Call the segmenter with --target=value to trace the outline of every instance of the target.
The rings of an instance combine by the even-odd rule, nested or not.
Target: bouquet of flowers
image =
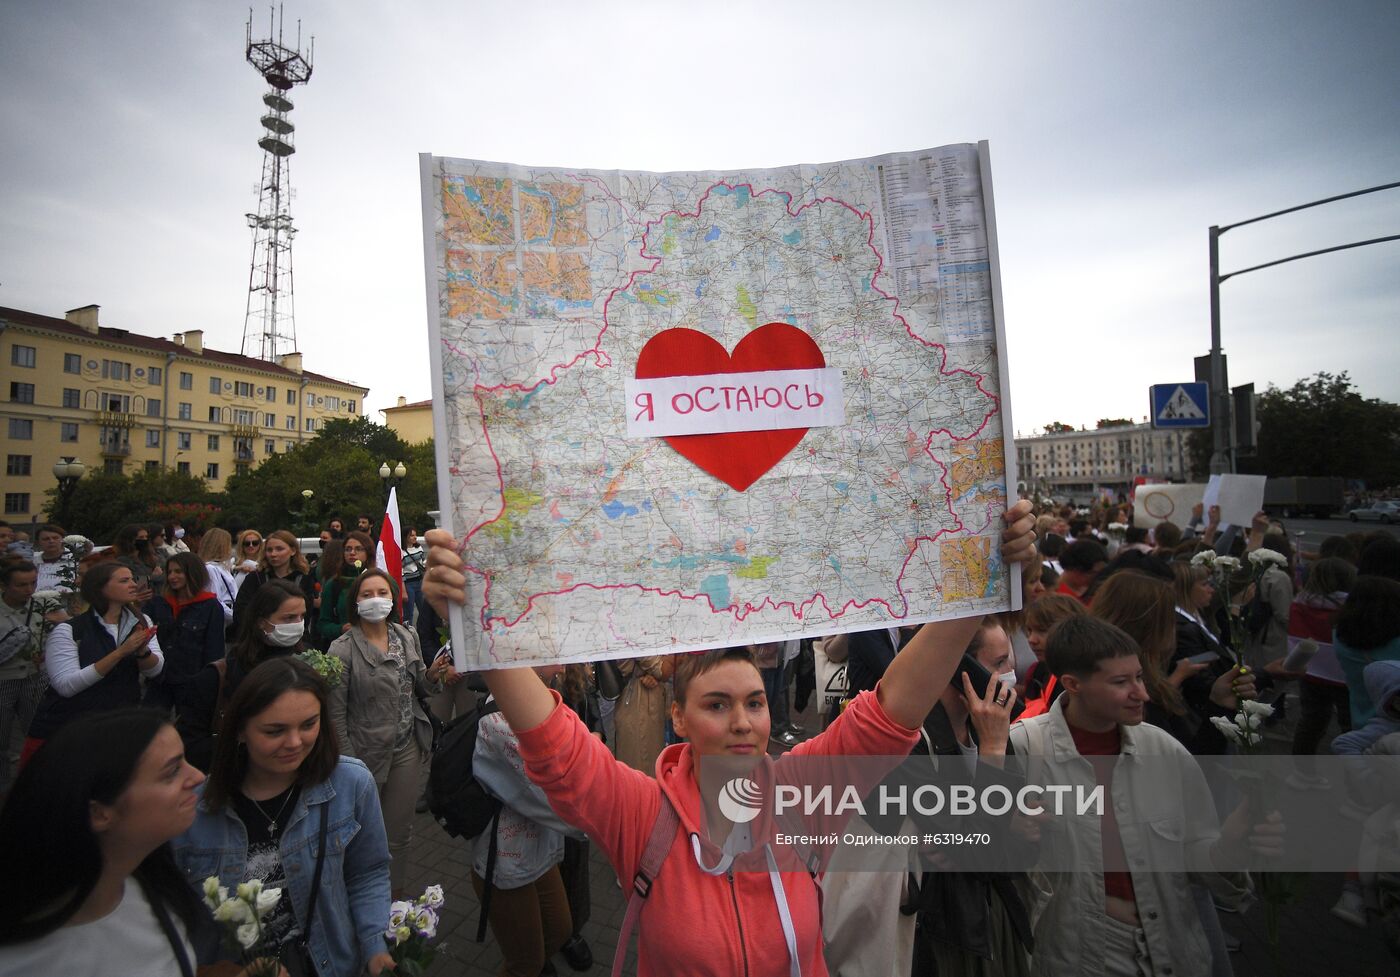
[[[233,895],[219,883],[218,876],[210,876],[203,881],[204,900],[217,922],[223,925],[225,938],[230,947],[240,954],[250,977],[276,977],[280,969],[277,947],[264,945],[262,920],[279,901],[282,889],[278,888],[264,888],[261,881],[255,880],[238,885]]]
[[[311,649],[295,656],[295,657],[309,665],[324,679],[329,687],[335,687],[339,685],[344,669],[344,663],[340,658],[318,650]]]
[[[1118,522],[1109,522],[1106,528],[1108,535],[1113,538],[1120,540],[1124,538],[1129,527],[1126,523]]]
[[[414,901],[396,901],[391,904],[388,926],[385,932],[385,938],[395,965],[395,973],[401,977],[422,977],[437,951],[432,942],[437,938],[438,914],[445,901],[441,885],[431,885]]]

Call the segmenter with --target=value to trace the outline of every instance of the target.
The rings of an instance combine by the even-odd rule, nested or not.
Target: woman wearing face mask
[[[382,937],[390,909],[385,835],[373,781],[361,762],[342,756],[328,718],[326,682],[306,663],[286,658],[264,662],[248,676],[230,702],[193,825],[173,843],[175,858],[191,888],[198,890],[211,875],[231,891],[242,883],[260,881],[264,888],[281,888],[281,896],[262,921],[264,938],[275,947],[284,968],[296,977],[358,977],[391,972],[393,964]]]
[[[138,601],[143,603],[159,591],[163,585],[163,571],[153,550],[147,526],[131,524],[122,527],[114,538],[111,552],[114,559],[131,569],[138,588]]]
[[[396,601],[388,574],[373,568],[360,575],[347,591],[350,630],[332,643],[328,652],[345,663],[341,680],[331,691],[329,712],[345,754],[364,760],[378,786],[391,855],[391,884],[396,894],[404,887],[414,808],[424,786],[433,731],[425,706],[426,697],[442,690],[444,681],[451,673],[450,659],[441,656],[428,667],[424,665],[416,632],[389,620]]]
[[[165,592],[147,602],[146,609],[157,628],[166,661],[159,682],[147,684],[144,703],[167,710],[181,699],[181,688],[206,666],[223,658],[225,650],[225,627],[220,605],[208,586],[209,582],[206,568],[196,555],[181,552],[165,562]]]
[[[273,579],[284,580],[297,586],[306,598],[308,613],[308,632],[314,632],[314,605],[316,581],[300,551],[299,542],[293,534],[285,530],[276,530],[268,535],[262,546],[261,556],[256,570],[249,574],[240,587],[234,603],[234,627],[237,631],[246,617],[246,611],[253,597],[264,584]]]
[[[0,863],[5,866],[5,882],[0,885],[0,974],[134,974],[174,977],[193,974],[193,932],[210,921],[200,898],[183,880],[168,843],[193,823],[202,775],[185,762],[180,738],[166,720],[150,709],[124,709],[83,717],[56,733],[20,775],[0,816]]]
[[[177,703],[179,715],[178,727],[191,763],[203,771],[209,769],[220,719],[240,683],[260,663],[271,658],[295,654],[306,650],[304,640],[306,599],[298,588],[285,580],[274,580],[261,586],[249,604],[238,639],[229,649],[226,657],[202,669],[184,688],[184,694]]]
[[[336,562],[333,551],[328,551],[322,562],[321,585],[321,601],[318,612],[317,629],[322,645],[327,646],[352,628],[348,613],[347,595],[351,587],[363,570],[374,567],[374,544],[369,536],[359,531],[352,531],[344,538],[340,559]]]

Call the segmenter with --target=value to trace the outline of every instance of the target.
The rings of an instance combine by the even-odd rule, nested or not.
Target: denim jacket
[[[304,788],[281,838],[280,849],[292,906],[303,928],[315,868],[321,805],[329,805],[325,860],[308,946],[319,977],[360,977],[370,957],[387,949],[383,934],[388,922],[390,903],[389,856],[376,785],[361,761],[342,756],[328,781]],[[230,804],[221,812],[209,812],[201,799],[194,825],[172,843],[177,863],[191,885],[201,891],[204,879],[214,874],[231,890],[244,880],[247,852],[247,831]]]

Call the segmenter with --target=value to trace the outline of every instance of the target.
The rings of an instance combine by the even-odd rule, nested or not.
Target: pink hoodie
[[[680,815],[681,825],[639,920],[638,977],[682,973],[690,977],[789,977],[789,954],[770,877],[760,870],[708,875],[697,866],[690,837],[703,834],[703,808],[688,742],[667,747],[657,760],[655,780],[618,762],[570,709],[558,707],[536,728],[517,734],[527,776],[540,787],[561,819],[578,827],[603,848],[628,893],[661,803],[663,789]],[[898,725],[885,714],[873,692],[864,692],[822,733],[794,748],[788,756],[905,756],[918,738],[918,732]],[[818,887],[805,869],[780,873],[796,936],[801,973],[806,977],[825,977]],[[713,865],[718,849],[706,844],[706,860]]]

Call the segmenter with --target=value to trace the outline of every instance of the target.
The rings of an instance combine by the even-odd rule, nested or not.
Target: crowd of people
[[[500,807],[490,829],[469,839],[472,885],[510,977],[553,973],[556,954],[580,971],[594,963],[581,929],[589,917],[589,844],[601,847],[630,901],[619,950],[636,931],[639,974],[1230,975],[1233,944],[1218,916],[1250,905],[1255,883],[1233,866],[1242,853],[1277,855],[1288,830],[1276,813],[1215,797],[1189,761],[1148,825],[1122,785],[1135,758],[1225,755],[1234,748],[1215,720],[1263,701],[1298,760],[1291,787],[1332,789],[1315,756],[1331,752],[1400,754],[1400,541],[1386,532],[1329,537],[1318,552],[1296,553],[1284,528],[1261,513],[1249,527],[1221,527],[1218,510],[1197,511],[1188,525],[1135,523],[1131,507],[1034,507],[1025,500],[1007,512],[1002,557],[1018,576],[1025,604],[1017,612],[687,654],[459,674],[440,626],[466,598],[461,558],[448,534],[405,532],[401,581],[378,566],[371,519],[331,520],[312,555],[291,532],[210,529],[196,538],[177,525],[128,525],[102,550],[47,524],[28,541],[0,537],[0,860],[12,869],[0,891],[0,973],[254,973],[258,963],[222,948],[202,896],[205,880],[280,890],[259,948],[286,974],[354,977],[391,971],[384,935],[392,900],[404,898],[415,811],[425,810],[429,767],[443,726],[466,716],[476,723],[473,774]],[[794,865],[699,787],[697,765],[711,756],[742,760],[769,779],[790,758],[914,756],[929,770],[1001,768],[1007,757],[1037,758],[1041,777],[1102,785],[1114,801],[1103,818],[1067,832],[1075,870],[965,871],[947,860],[922,871],[863,872],[840,861]],[[1378,934],[1400,956],[1400,894],[1393,880],[1352,872],[1336,895],[1335,915]],[[1396,791],[1376,785],[1356,802],[1359,835],[1394,846]],[[1153,830],[1184,850],[1205,851],[1218,870],[1142,871],[1134,854],[1157,843]],[[1021,818],[1009,827],[1033,863],[1044,822]],[[816,719],[794,722],[817,694]]]

